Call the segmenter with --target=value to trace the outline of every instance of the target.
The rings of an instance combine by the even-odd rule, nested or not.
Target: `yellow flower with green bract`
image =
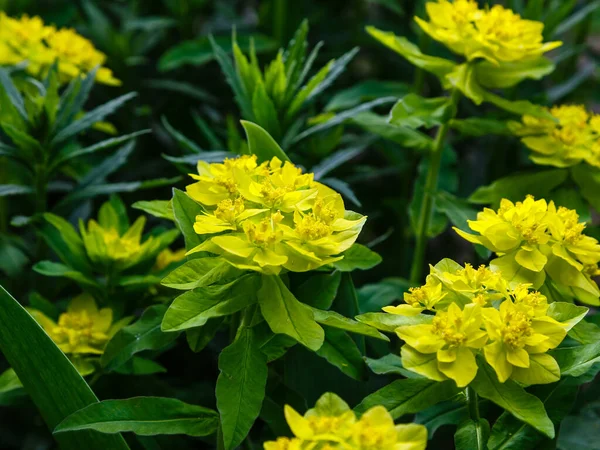
[[[397,327],[396,333],[406,343],[401,350],[404,367],[429,378],[442,381],[449,378],[454,380],[459,387],[464,387],[472,381],[477,372],[477,364],[475,358],[476,350],[484,346],[488,338],[486,332],[481,329],[483,321],[481,307],[474,303],[466,305],[462,310],[456,303],[452,303],[446,311],[438,311],[430,324],[421,324]]]
[[[208,164],[201,161],[198,165],[198,175],[191,176],[198,181],[186,188],[188,195],[203,206],[205,212],[196,217],[194,227],[196,234],[208,236],[203,243],[192,249],[188,253],[204,251],[219,255],[231,265],[244,270],[252,270],[267,274],[278,274],[283,269],[298,272],[308,271],[334,262],[342,258],[342,254],[354,244],[367,217],[346,210],[342,198],[337,192],[314,180],[313,174],[306,173],[289,162],[283,162],[275,157],[258,165],[256,156],[245,155],[235,159],[227,159],[221,164]]]
[[[334,394],[326,393],[317,402],[315,408],[311,409],[303,416],[290,407],[286,405],[284,410],[286,419],[295,437],[291,438],[279,438],[275,441],[265,442],[263,446],[265,450],[419,450],[425,450],[427,441],[427,432],[425,426],[413,424],[407,424],[395,425],[392,417],[384,406],[375,406],[366,411],[359,419],[343,400]]]
[[[514,203],[506,199],[502,200],[497,211],[487,208],[478,214],[477,220],[468,222],[470,228],[480,234],[474,235],[455,228],[457,233],[470,242],[482,245],[496,253],[499,257],[491,262],[491,266],[502,273],[514,285],[521,283],[530,283],[537,289],[544,283],[547,274],[557,286],[567,288],[573,292],[578,299],[587,303],[597,304],[600,293],[596,284],[589,276],[595,273],[600,259],[600,245],[597,240],[583,233],[586,224],[580,222],[576,211],[557,206],[553,203],[528,196],[524,201]]]
[[[97,67],[96,80],[100,83],[117,86],[122,83],[114,77],[110,69],[103,67],[106,57],[102,52],[98,51],[90,41],[80,35],[72,29],[57,29],[53,26],[46,26],[40,17],[31,17],[24,15],[19,19],[11,18],[0,12],[0,65],[12,65],[27,62],[27,72],[37,77],[44,77],[51,65],[57,62],[58,72],[61,80],[65,82],[87,74]]]
[[[93,362],[95,357],[103,354],[104,348],[110,339],[123,327],[131,321],[131,317],[126,317],[116,322],[113,321],[113,311],[109,308],[98,309],[95,300],[88,294],[83,294],[70,301],[66,312],[61,314],[56,322],[38,310],[30,308],[29,312],[44,329],[55,343],[74,363],[82,375],[87,375],[95,370]]]
[[[169,248],[166,248],[160,252],[156,258],[156,262],[153,268],[154,270],[159,271],[163,270],[173,264],[183,261],[186,257],[186,251],[184,248],[174,251]]]
[[[426,8],[429,18],[429,22],[419,18],[414,18],[421,28],[434,39],[444,44],[454,52],[464,56],[469,61],[477,59],[484,59],[495,65],[533,59],[561,45],[561,42],[543,42],[543,23],[524,19],[514,12],[498,4],[481,10],[475,0],[439,0],[426,3]]]
[[[521,123],[510,122],[509,126],[516,135],[521,136],[521,141],[533,152],[530,156],[531,160],[540,165],[549,165],[562,168],[584,163],[600,168],[600,115],[589,112],[581,105],[563,105],[546,109],[556,120],[535,118],[531,116],[523,116]]]

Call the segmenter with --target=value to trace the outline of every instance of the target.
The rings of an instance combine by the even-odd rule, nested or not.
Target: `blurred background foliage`
[[[209,36],[214,36],[215,43],[231,56],[233,28],[242,51],[248,54],[251,37],[262,68],[275,57],[279,47],[285,47],[305,18],[310,25],[308,35],[309,49],[324,41],[311,74],[331,60],[360,47],[339,77],[303,112],[307,127],[321,124],[340,111],[351,109],[365,102],[390,96],[396,99],[412,91],[428,97],[443,95],[437,79],[417,70],[369,37],[364,28],[367,24],[405,36],[429,54],[449,57],[446,50],[419,31],[411,17],[423,14],[425,0],[218,0],[0,0],[0,9],[10,16],[39,15],[48,24],[74,28],[108,56],[106,64],[123,83],[118,87],[96,85],[86,106],[87,110],[132,91],[139,94],[109,118],[120,135],[150,128],[154,132],[140,136],[127,162],[109,175],[112,183],[175,177],[192,171],[195,154],[207,150],[234,151],[244,135],[239,120],[243,118],[213,51]],[[384,261],[376,269],[355,274],[354,280],[364,312],[377,310],[387,288],[392,299],[407,288],[412,252],[410,200],[423,171],[420,151],[406,148],[392,131],[378,127],[372,113],[361,113],[303,141],[294,151],[294,160],[308,169],[334,167],[328,174],[353,208],[370,217],[360,240],[382,255]],[[527,99],[540,104],[582,103],[599,112],[600,0],[507,0],[502,3],[528,18],[544,21],[546,38],[566,42],[549,56],[558,65],[554,73],[543,80],[523,82],[507,94],[512,99]],[[508,135],[476,136],[474,132],[453,140],[451,151],[445,152],[440,183],[441,189],[459,198],[466,198],[478,187],[532,166],[518,138]],[[170,369],[167,375],[137,378],[115,375],[105,376],[93,387],[100,398],[132,397],[137,394],[175,396],[191,403],[212,403],[217,353],[210,353],[210,346],[223,347],[218,336],[202,354],[190,359],[188,348],[164,349],[159,361]],[[69,283],[44,277],[29,270],[36,250],[30,247],[26,229],[11,225],[11,218],[32,214],[28,204],[0,197],[0,283],[18,299],[25,299],[34,291],[49,299],[67,295]],[[353,405],[374,388],[366,383],[345,378],[341,386],[335,369],[297,345],[281,363],[288,374],[286,400],[294,406],[303,408],[302,396],[311,405],[324,391],[335,390]],[[34,415],[25,397],[18,400],[19,408],[2,408],[15,400],[0,395],[0,449],[44,449],[53,446],[42,420]],[[590,431],[600,419],[600,391],[596,385],[583,392],[575,403],[581,417],[569,417],[562,428],[560,448],[597,448],[597,433],[591,438]],[[427,261],[434,262],[450,254],[460,263],[483,261],[472,249],[449,229],[447,216],[439,213],[431,234],[438,235],[428,248]],[[141,200],[170,199],[170,186],[121,193],[126,206]],[[460,115],[491,118],[510,118],[509,114],[487,105],[477,107],[466,100],[461,103]],[[71,219],[93,217],[104,198],[98,197],[72,212]],[[20,175],[0,156],[0,184],[8,184]],[[164,448],[199,448],[197,442],[170,436]],[[597,219],[587,232],[597,237],[600,233]],[[375,106],[374,111],[385,116],[391,105]],[[55,205],[62,193],[50,193],[49,202]],[[82,139],[97,142],[93,129]],[[261,417],[275,419],[266,406]],[[438,213],[450,202],[438,202]],[[157,218],[150,218],[151,225],[162,224]],[[182,188],[188,183],[182,178],[177,187]],[[0,373],[7,367],[0,359]],[[445,441],[452,442],[450,429]]]

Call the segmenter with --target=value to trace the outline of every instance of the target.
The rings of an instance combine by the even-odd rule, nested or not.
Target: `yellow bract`
[[[367,217],[346,210],[340,195],[331,189],[315,181],[312,173],[303,173],[301,169],[288,162],[284,163],[276,157],[259,165],[256,156],[245,155],[235,159],[227,159],[221,164],[198,163],[198,175],[190,175],[198,181],[186,188],[188,195],[206,208],[204,213],[196,217],[194,229],[199,235],[213,235],[188,253],[205,251],[217,254],[236,267],[271,274],[277,274],[283,269],[300,272],[311,270],[336,261],[356,240]]]
[[[113,311],[109,308],[98,309],[95,301],[89,294],[82,294],[72,300],[69,304],[66,312],[61,314],[57,323],[40,311],[35,309],[29,309],[30,313],[44,329],[61,350],[71,358],[82,375],[90,374],[95,368],[86,357],[103,354],[105,345],[116,332],[132,320],[128,317],[113,324]]]
[[[186,255],[186,249],[179,249],[173,252],[170,248],[166,248],[159,253],[156,260],[153,270],[160,271],[166,268],[172,264],[179,262],[185,259]]]
[[[421,28],[434,39],[446,45],[453,51],[466,57],[469,61],[481,58],[497,65],[504,63],[517,62],[536,58],[548,51],[561,45],[560,41],[544,43],[542,33],[544,25],[540,22],[522,19],[519,15],[500,5],[480,9],[475,0],[456,0],[452,2],[447,0],[439,0],[435,2],[428,2],[426,5],[429,21],[425,21],[417,17],[415,19]]]
[[[587,111],[583,105],[564,105],[554,107],[548,110],[557,121],[541,119],[530,116],[523,116],[521,123],[511,122],[510,126],[513,132],[522,137],[522,142],[534,152],[530,157],[535,163],[543,165],[550,165],[558,167],[568,167],[584,162],[592,166],[600,168],[600,116]]]
[[[72,29],[57,29],[53,26],[46,26],[38,16],[32,17],[24,15],[19,19],[11,18],[0,12],[0,65],[12,65],[27,61],[27,71],[34,76],[43,77],[54,62],[58,62],[58,71],[62,81],[67,81],[81,75],[85,75],[97,66],[96,80],[101,83],[111,85],[121,85],[120,81],[116,79],[108,68],[101,67],[105,62],[106,56],[97,50],[89,40],[79,35]]]
[[[326,393],[318,400],[316,406],[303,416],[298,413],[292,408],[286,405],[285,410],[285,416],[295,438],[279,438],[275,441],[263,443],[265,450],[386,450],[422,450],[426,449],[427,435],[426,429],[423,425],[409,424],[395,425],[393,419],[384,406],[376,406],[368,410],[358,419],[355,414],[342,399],[331,393]]]
[[[480,244],[497,253],[501,257],[491,262],[492,267],[497,269],[514,285],[522,282],[531,283],[536,288],[540,287],[548,274],[559,288],[564,287],[568,288],[578,295],[580,300],[589,303],[597,303],[599,292],[596,283],[589,277],[597,272],[597,267],[600,260],[600,245],[597,240],[582,233],[586,225],[580,222],[576,212],[563,207],[556,207],[553,202],[548,203],[544,200],[536,200],[529,195],[524,201],[514,203],[506,199],[502,199],[498,212],[487,208],[477,216],[477,220],[468,222],[470,228],[480,234],[470,234],[454,228],[458,234],[472,243]]]

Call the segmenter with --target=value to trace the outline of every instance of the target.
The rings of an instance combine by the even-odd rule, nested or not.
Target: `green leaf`
[[[10,368],[0,374],[0,406],[10,406],[12,401],[15,399],[26,395],[22,385],[15,372],[12,368]]]
[[[194,352],[199,352],[205,348],[212,340],[220,328],[224,321],[224,317],[216,317],[218,318],[209,319],[205,325],[201,327],[186,330],[186,336],[189,347]]]
[[[462,450],[485,449],[487,448],[486,444],[490,431],[490,426],[487,420],[482,418],[477,423],[473,420],[469,419],[459,425],[455,434],[454,437],[455,446],[456,450]]]
[[[313,312],[315,321],[322,325],[339,329],[371,337],[389,342],[389,339],[374,328],[364,323],[358,322],[348,318],[334,311],[326,311],[315,308],[311,308]]]
[[[67,418],[56,427],[55,433],[83,430],[93,430],[103,433],[131,432],[143,436],[181,434],[192,436],[207,436],[215,433],[218,427],[218,416],[216,412],[210,409],[185,403],[173,398],[149,397],[135,397],[121,400],[108,400],[93,404],[76,412]]]
[[[176,331],[203,326],[211,318],[226,316],[239,311],[256,302],[256,296],[252,294],[257,291],[260,280],[258,276],[249,275],[227,284],[199,287],[185,293],[176,298],[170,306],[165,315],[162,324],[162,330],[167,332]]]
[[[126,363],[133,355],[146,350],[157,350],[166,347],[178,337],[178,333],[163,333],[161,330],[161,323],[167,308],[163,305],[155,305],[146,309],[139,320],[132,324],[123,328],[117,332],[113,338],[109,341],[101,358],[101,364],[107,370],[114,370]]]
[[[411,287],[411,283],[407,280],[395,277],[389,277],[377,283],[363,285],[357,292],[359,300],[360,312],[365,313],[373,311],[379,312],[384,306],[388,306],[396,300],[403,298],[403,294]]]
[[[551,169],[530,173],[521,173],[512,175],[496,180],[492,184],[477,189],[469,198],[469,202],[479,204],[490,204],[497,205],[503,197],[513,201],[521,201],[528,195],[533,195],[540,198],[544,197],[549,192],[566,181],[569,171],[562,169]]]
[[[521,116],[525,115],[529,115],[540,118],[550,120],[555,120],[551,114],[545,109],[542,106],[533,104],[531,102],[523,100],[511,101],[503,98],[488,91],[484,91],[482,94],[485,101],[491,103],[504,110]]]
[[[252,97],[252,107],[255,121],[260,125],[272,136],[279,139],[281,135],[281,128],[278,117],[277,111],[273,102],[266,92],[264,84],[261,80],[257,86]]]
[[[320,348],[324,340],[324,331],[316,322],[312,311],[309,307],[299,302],[293,295],[278,276],[262,276],[262,285],[258,293],[258,299],[262,314],[273,332],[288,335],[315,352]]]
[[[34,189],[30,186],[11,184],[0,184],[0,197],[12,196],[21,195],[28,195],[34,193]]]
[[[584,164],[580,164],[571,168],[570,172],[575,182],[580,188],[580,193],[590,204],[596,211],[600,211],[600,198],[598,195],[598,191],[600,188],[600,170]]]
[[[437,194],[435,198],[436,207],[439,211],[445,213],[454,226],[455,226],[464,231],[470,232],[471,231],[468,225],[467,221],[476,219],[478,211],[473,208],[465,201],[456,197],[451,194],[442,191]]]
[[[161,284],[174,289],[183,290],[189,290],[210,285],[215,283],[219,284],[223,284],[242,275],[243,271],[235,268],[221,258],[215,257],[204,257],[186,261],[186,262],[173,270],[162,280]]]
[[[294,289],[294,294],[299,301],[310,306],[324,310],[330,308],[338,292],[341,280],[341,272],[335,271],[331,273],[317,273],[313,275],[301,285]]]
[[[12,105],[19,114],[24,121],[27,122],[29,121],[27,112],[25,108],[25,103],[23,98],[16,87],[12,80],[8,71],[4,69],[0,69],[0,84],[8,97]]]
[[[160,218],[171,220],[175,220],[172,207],[172,202],[165,200],[154,200],[152,201],[139,201],[132,204],[132,208],[136,209],[141,210],[155,217]]]
[[[0,286],[0,350],[17,375],[32,400],[39,410],[45,422],[51,430],[66,417],[78,410],[98,401],[95,395],[67,358],[52,341],[40,326],[14,298]],[[125,450],[129,448],[121,436],[103,436],[87,432],[82,432],[56,436],[56,439],[63,450],[104,450],[108,449]]]
[[[554,427],[547,414],[543,404],[538,398],[527,392],[515,382],[509,379],[504,383],[500,383],[493,369],[486,363],[481,363],[477,375],[470,385],[474,388],[478,395],[493,402],[510,413],[518,419],[530,425],[540,432],[552,439],[555,434]]]
[[[239,332],[234,342],[223,350],[219,358],[219,368],[221,372],[218,378],[216,387],[217,405],[220,414],[224,449],[230,450],[238,446],[247,435],[260,412],[265,393],[268,369],[265,355],[261,351],[257,344],[253,329],[244,327]]]
[[[417,46],[403,37],[399,37],[390,32],[379,30],[369,25],[365,30],[373,37],[384,45],[391,49],[405,58],[413,65],[432,73],[441,78],[453,71],[456,65],[451,61],[441,58],[423,54]]]
[[[273,138],[260,126],[254,123],[243,120],[241,122],[247,135],[249,150],[251,154],[257,155],[259,163],[265,161],[271,160],[273,157],[277,157],[282,161],[291,161],[285,153]]]
[[[469,414],[464,395],[459,394],[451,400],[442,402],[416,414],[414,421],[427,427],[430,440],[438,429],[445,425],[457,425],[469,418]]]
[[[364,361],[361,353],[353,339],[349,335],[343,331],[334,329],[325,329],[325,340],[323,344],[316,353],[325,359],[331,364],[337,367],[340,371],[348,376],[357,380],[364,380],[366,376],[366,370]]]
[[[489,135],[512,135],[512,133],[509,129],[507,123],[503,121],[495,119],[490,119],[475,117],[463,119],[455,119],[450,121],[450,126],[462,135],[479,137]]]
[[[549,352],[557,361],[561,370],[561,375],[575,377],[581,376],[591,369],[600,370],[600,341],[595,343],[567,348],[559,348]]]
[[[338,111],[354,107],[363,102],[385,97],[401,97],[407,94],[410,90],[409,86],[405,83],[375,80],[368,80],[354,85],[347,89],[339,91],[330,99],[325,108],[325,111]]]
[[[375,373],[381,375],[391,375],[389,374],[401,375],[407,378],[422,378],[421,375],[406,369],[403,366],[401,357],[395,354],[390,353],[390,354],[378,359],[365,358],[368,367]]]
[[[409,128],[399,127],[389,124],[386,116],[381,116],[371,112],[364,112],[353,117],[352,122],[369,132],[406,147],[418,150],[430,150],[433,139],[423,133]]]
[[[173,212],[177,225],[183,235],[185,240],[186,248],[188,251],[202,243],[203,241],[202,237],[195,232],[193,228],[196,216],[202,213],[203,211],[202,207],[192,199],[184,192],[174,188],[172,204]]]
[[[147,359],[140,357],[135,356],[121,366],[118,367],[114,372],[125,375],[133,375],[137,376],[150,375],[160,373],[166,373],[168,370],[158,363],[152,360]]]
[[[99,284],[93,279],[63,264],[49,261],[42,261],[37,263],[33,266],[33,270],[43,275],[53,277],[64,277],[72,280],[83,286],[98,288]]]
[[[597,0],[585,5],[569,17],[562,21],[556,28],[553,35],[560,35],[568,31],[586,19],[590,15],[594,13],[600,6],[600,1]]]
[[[371,139],[369,139],[347,148],[336,151],[329,156],[325,158],[311,169],[314,174],[314,179],[319,180],[337,168],[361,154],[367,147],[371,141]]]
[[[482,86],[493,89],[498,88],[508,88],[512,87],[526,79],[533,79],[538,80],[553,72],[555,67],[554,63],[546,57],[540,57],[536,59],[529,59],[524,61],[504,63],[500,65],[496,65],[484,60],[474,65],[475,76],[477,80]]]
[[[338,270],[342,272],[350,272],[356,269],[364,270],[368,270],[376,266],[382,262],[381,256],[371,250],[367,247],[363,245],[354,243],[347,251],[342,254],[344,257],[340,260],[333,263],[333,266]]]
[[[585,344],[589,344],[594,343],[600,341],[600,328],[598,325],[591,323],[582,320],[569,331],[568,335],[575,340],[580,343]]]
[[[477,79],[474,67],[472,64],[465,63],[457,66],[454,71],[446,75],[446,78],[450,83],[453,86],[461,92],[468,98],[472,100],[476,105],[480,105],[484,101],[485,95],[485,91],[479,83]]]
[[[354,408],[355,412],[362,414],[372,407],[379,405],[386,407],[395,420],[407,414],[412,414],[423,410],[440,402],[453,397],[459,391],[455,383],[451,380],[440,382],[419,378],[397,380],[363,399],[359,405]]]
[[[415,316],[407,316],[395,315],[387,313],[374,312],[372,313],[367,313],[356,316],[355,319],[360,322],[367,324],[382,331],[393,333],[395,329],[401,326],[416,325],[426,323],[430,323],[432,319],[432,316],[421,315]]]
[[[416,129],[422,127],[430,128],[447,122],[453,114],[451,110],[451,103],[447,97],[435,98],[424,98],[415,94],[408,94],[401,99],[395,104],[390,113],[389,124]]]
[[[589,310],[589,308],[575,305],[571,303],[563,302],[556,302],[556,301],[550,304],[546,314],[564,325],[568,331],[570,330],[585,317]]]
[[[175,141],[182,151],[188,153],[198,154],[203,152],[203,149],[194,142],[172,126],[168,121],[166,117],[162,115],[161,122],[168,133]]]

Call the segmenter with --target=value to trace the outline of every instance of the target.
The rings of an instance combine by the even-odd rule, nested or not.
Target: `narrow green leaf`
[[[326,311],[315,308],[311,308],[316,322],[326,326],[343,330],[371,337],[389,342],[389,338],[378,331],[374,328],[364,323],[358,322],[348,318],[334,311]]]
[[[67,358],[52,341],[40,326],[14,298],[0,286],[0,349],[40,412],[51,431],[66,417],[78,410],[98,401],[95,395]],[[103,436],[88,432],[79,432],[57,436],[56,439],[63,450],[80,450],[84,448],[90,450],[125,450],[129,448],[121,436]]]
[[[242,275],[243,271],[235,268],[221,258],[211,257],[202,257],[204,258],[193,259],[186,262],[169,273],[161,282],[163,285],[174,289],[187,290],[208,286],[214,283],[223,284]]]
[[[43,275],[53,277],[64,277],[72,280],[83,286],[87,286],[96,288],[100,286],[94,279],[63,264],[49,261],[40,261],[33,266],[33,270]]]
[[[258,125],[254,123],[243,120],[241,122],[247,136],[248,144],[250,153],[258,156],[258,162],[268,161],[274,157],[278,157],[282,161],[290,161],[289,158],[274,139],[270,136],[268,132]]]
[[[364,112],[351,118],[353,123],[370,132],[383,138],[407,147],[422,151],[431,149],[432,140],[429,136],[419,131],[408,128],[399,127],[389,124],[387,116],[383,116],[370,112]]]
[[[367,313],[356,316],[355,319],[360,322],[367,324],[382,331],[393,333],[395,329],[401,326],[416,325],[426,323],[430,323],[432,319],[432,316],[421,315],[415,316],[404,316],[385,313],[373,312],[375,313]]]
[[[354,379],[359,380],[364,380],[366,376],[366,370],[364,361],[361,353],[356,344],[350,336],[343,331],[334,329],[325,329],[325,340],[323,344],[316,353],[338,368],[341,372]]]
[[[21,195],[26,195],[33,194],[34,190],[31,186],[11,184],[0,184],[0,197],[12,196]]]
[[[215,433],[218,426],[218,416],[215,411],[202,407],[188,404],[173,398],[149,397],[136,397],[122,400],[108,400],[93,404],[76,412],[67,418],[56,427],[55,433],[59,434],[65,432],[81,430],[92,430],[110,434],[122,432],[131,432],[143,436],[181,434],[192,436],[207,436]]]
[[[173,212],[172,205],[171,201],[163,200],[155,200],[151,201],[139,201],[132,204],[132,208],[136,209],[141,210],[155,217],[162,218],[174,221],[175,219]]]
[[[391,375],[389,374],[401,375],[407,378],[422,378],[420,375],[406,369],[403,366],[401,357],[395,354],[390,353],[390,354],[378,359],[365,358],[368,367],[375,373],[381,375]]]

